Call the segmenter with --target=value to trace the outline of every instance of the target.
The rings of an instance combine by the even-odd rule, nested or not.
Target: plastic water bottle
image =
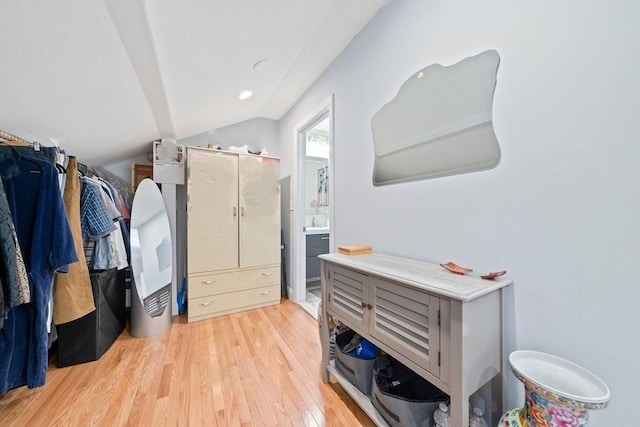
[[[433,416],[436,427],[450,427],[450,415],[448,406],[444,403],[440,403]]]
[[[474,407],[471,414],[470,415],[469,427],[488,427],[483,417],[483,410],[477,407]]]

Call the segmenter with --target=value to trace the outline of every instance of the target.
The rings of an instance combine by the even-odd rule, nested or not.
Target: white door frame
[[[305,223],[305,189],[304,185],[305,175],[305,159],[306,155],[304,135],[321,117],[328,115],[330,120],[329,133],[330,146],[329,165],[329,215],[330,229],[329,233],[330,239],[329,245],[330,251],[334,252],[333,230],[335,226],[334,215],[334,193],[333,188],[335,181],[334,172],[334,96],[332,93],[296,126],[294,132],[294,176],[292,180],[292,193],[294,200],[294,213],[291,227],[292,253],[292,269],[293,283],[292,290],[289,294],[295,302],[306,301],[306,235],[304,231]]]

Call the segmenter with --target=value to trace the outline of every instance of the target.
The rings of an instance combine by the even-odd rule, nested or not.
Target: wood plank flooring
[[[52,358],[45,387],[30,390],[24,387],[10,391],[0,398],[0,422],[2,426],[242,426],[374,426],[368,418],[338,384],[323,384],[321,378],[321,353],[317,322],[302,309],[288,300],[279,305],[188,324],[184,316],[175,317],[171,329],[153,337],[133,338],[126,330],[100,360],[65,368],[56,368]]]

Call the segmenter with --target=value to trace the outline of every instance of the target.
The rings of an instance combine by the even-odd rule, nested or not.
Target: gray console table
[[[454,274],[444,269],[439,265],[375,253],[353,256],[334,254],[321,255],[322,297],[322,345],[323,381],[328,382],[330,372],[378,426],[388,425],[369,401],[369,397],[364,395],[338,372],[329,358],[329,315],[353,329],[449,395],[451,407],[451,426],[456,427],[468,427],[469,397],[486,384],[490,383],[493,404],[488,403],[486,412],[491,414],[494,425],[503,411],[502,386],[502,290],[513,282],[505,278],[490,280]]]

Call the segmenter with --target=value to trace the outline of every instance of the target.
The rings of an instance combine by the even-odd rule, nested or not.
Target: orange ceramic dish
[[[486,274],[478,273],[473,272],[473,269],[468,268],[460,266],[452,262],[449,262],[445,264],[440,264],[440,266],[453,273],[461,275],[468,275],[476,277],[480,277],[486,280],[492,280],[505,274],[506,274],[506,271],[491,272]]]
[[[458,265],[452,262],[449,262],[445,264],[441,264],[439,265],[451,272],[457,274],[462,274],[460,275],[466,274],[473,271],[473,269],[466,268]]]

